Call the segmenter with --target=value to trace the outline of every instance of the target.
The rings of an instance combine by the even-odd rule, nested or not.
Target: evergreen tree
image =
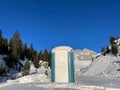
[[[13,48],[12,47],[12,37],[9,42],[9,54],[12,55]]]
[[[48,66],[52,67],[51,66],[51,51],[49,51],[49,55]]]
[[[22,76],[25,76],[29,74],[30,70],[30,64],[28,60],[27,60],[23,68]]]
[[[45,49],[43,55],[43,59],[44,61],[48,61],[49,59],[49,54],[47,50],[48,49]]]
[[[110,41],[112,49],[113,50],[111,50],[113,54],[117,55],[118,53],[118,44],[117,46],[115,40],[119,39],[117,38],[119,37],[110,37]]]
[[[112,48],[112,53],[116,55],[118,54],[118,46],[117,45],[113,45]]]
[[[4,54],[8,54],[8,40],[7,39],[3,39],[3,52]]]
[[[27,56],[25,56],[29,59],[27,60],[31,60],[30,49],[31,48],[27,48]]]
[[[22,51],[20,57],[23,61],[25,58],[26,56],[27,58],[27,44],[25,43],[22,47]]]
[[[23,51],[25,56],[27,56],[27,46],[26,42],[23,46]]]
[[[107,54],[110,53],[109,45],[108,47],[107,45],[106,52]]]
[[[33,63],[36,68],[39,68],[39,61],[38,54],[35,50],[35,53]]]
[[[2,38],[2,30],[0,30],[0,38]]]
[[[110,38],[110,43],[112,46],[116,43],[113,41],[117,40],[117,38],[112,36]]]
[[[39,60],[43,60],[43,58],[42,49],[39,53]]]
[[[12,53],[12,55],[16,58],[20,57],[20,55],[22,51],[22,43],[19,32],[17,31],[16,31],[13,36],[11,40],[13,40],[9,43],[11,43]]]
[[[11,67],[16,67],[18,63],[18,59],[19,60],[18,58],[20,58],[20,57],[22,50],[22,43],[19,32],[17,31],[16,31],[13,36],[10,40],[9,45],[9,55],[8,62],[11,64],[8,64],[10,68]]]
[[[7,54],[8,52],[8,43],[7,39],[3,38],[2,35],[2,31],[0,29],[0,54]]]
[[[33,61],[34,57],[34,53],[35,51],[33,47],[33,44],[30,45],[29,54],[31,56],[29,56],[32,61]]]

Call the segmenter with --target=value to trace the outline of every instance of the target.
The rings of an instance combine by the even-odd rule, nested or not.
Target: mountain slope
[[[120,77],[120,56],[117,57],[113,55],[109,55],[103,56],[101,54],[101,56],[96,59],[96,60],[91,63],[93,64],[90,65],[82,71],[80,73],[83,75],[98,75],[109,76],[116,77]]]
[[[91,50],[87,49],[82,49],[84,50],[76,50],[74,51],[74,55],[75,59],[82,60],[93,60],[96,55],[97,57],[97,53]]]

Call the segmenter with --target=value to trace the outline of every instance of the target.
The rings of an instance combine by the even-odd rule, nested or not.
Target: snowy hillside
[[[96,55],[97,57],[97,53],[91,50],[87,49],[82,49],[84,50],[75,50],[74,53],[74,61],[75,69],[75,73],[78,73],[83,69],[90,65],[92,61],[92,58],[93,60]]]
[[[114,55],[110,55],[102,56],[101,54],[101,56],[96,59],[96,60],[92,62],[93,63],[86,68],[80,72],[81,74],[86,75],[100,75],[107,76],[116,77],[120,77],[120,56],[116,57]]]
[[[30,71],[30,75],[24,76],[25,77],[20,77],[14,80],[9,80],[5,83],[1,83],[0,86],[0,90],[20,90],[62,90],[60,89],[65,90],[120,90],[120,56],[109,55],[103,56],[101,55],[94,60],[79,60],[77,56],[77,55],[79,55],[78,52],[74,58],[75,70],[75,76],[76,82],[74,83],[51,83],[50,80],[50,68],[46,69],[43,65],[43,62],[40,62],[40,66],[37,70],[32,63],[31,61],[30,63],[31,66]],[[47,69],[48,75],[49,76],[45,75],[45,72]],[[2,79],[4,80],[3,77]],[[97,55],[96,53],[95,55]],[[85,56],[85,53],[84,54]]]
[[[36,72],[38,72],[37,73],[26,76],[13,81],[11,81],[11,80],[7,82],[8,85],[4,87],[4,86],[5,85],[1,86],[2,90],[15,89],[13,88],[19,87],[19,90],[25,89],[28,90],[34,90],[32,89],[39,90],[62,90],[60,89],[65,90],[119,90],[120,86],[120,82],[119,75],[120,77],[119,71],[120,61],[120,57],[116,57],[113,55],[111,55],[103,56],[102,55],[95,60],[93,62],[89,60],[81,60],[75,59],[75,67],[76,81],[75,83],[67,84],[51,83],[50,81],[50,77],[48,77],[44,74],[43,74],[45,71],[44,67],[39,68]],[[12,86],[16,83],[16,87]],[[33,68],[32,66],[33,71],[36,71]]]
[[[91,50],[87,49],[82,49],[84,50],[76,50],[74,51],[74,55],[75,59],[82,60],[93,60],[96,55],[97,57],[97,53]]]

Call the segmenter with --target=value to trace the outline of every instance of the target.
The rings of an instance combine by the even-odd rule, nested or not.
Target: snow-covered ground
[[[15,89],[20,90],[120,90],[120,79],[115,79],[104,77],[100,77],[94,76],[96,77],[90,76],[78,76],[76,77],[77,81],[74,83],[51,83],[47,77],[43,75],[45,77],[42,77],[38,75],[36,74],[32,76],[30,75],[31,76],[27,76],[14,80],[10,81],[12,80],[10,80],[6,83],[1,84],[0,86],[0,90],[17,90]],[[40,78],[42,78],[45,80],[43,81],[39,81],[41,80]],[[28,80],[30,77],[30,81]],[[37,78],[38,78],[38,80],[35,79]],[[36,78],[34,77],[36,76]],[[39,79],[38,77],[39,76]]]
[[[46,69],[42,66],[38,69],[35,69],[33,65],[31,63],[30,75],[18,78],[19,79],[11,80],[6,81],[8,82],[2,83],[0,85],[0,90],[35,90],[120,90],[120,70],[119,72],[120,66],[120,57],[116,57],[112,55],[108,55],[106,56],[102,56],[98,57],[95,61],[91,62],[92,61],[81,61],[77,59],[76,58],[74,62],[75,64],[75,74],[76,82],[74,83],[51,83],[50,80],[50,75],[48,76],[47,77],[44,73]],[[50,73],[50,69],[48,69],[48,73]]]
[[[81,61],[77,59],[74,61],[75,69],[75,73],[78,73],[83,69],[90,65],[92,61],[88,60],[81,60]]]

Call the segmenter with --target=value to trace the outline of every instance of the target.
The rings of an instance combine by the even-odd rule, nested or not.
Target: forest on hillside
[[[8,56],[4,59],[6,63],[6,65],[10,68],[17,68],[17,66],[19,62],[19,60],[24,60],[22,61],[26,60],[29,61],[31,60],[36,68],[40,67],[39,66],[39,62],[40,60],[45,61],[47,61],[50,67],[50,64],[51,52],[46,49],[44,49],[44,51],[41,50],[38,52],[35,50],[32,43],[31,44],[30,46],[27,46],[27,42],[25,43],[23,43],[22,39],[21,41],[20,33],[16,30],[13,35],[8,42],[8,39],[3,37],[2,32],[2,30],[0,30],[0,55],[4,55]],[[2,73],[5,71],[0,71],[0,73]]]

